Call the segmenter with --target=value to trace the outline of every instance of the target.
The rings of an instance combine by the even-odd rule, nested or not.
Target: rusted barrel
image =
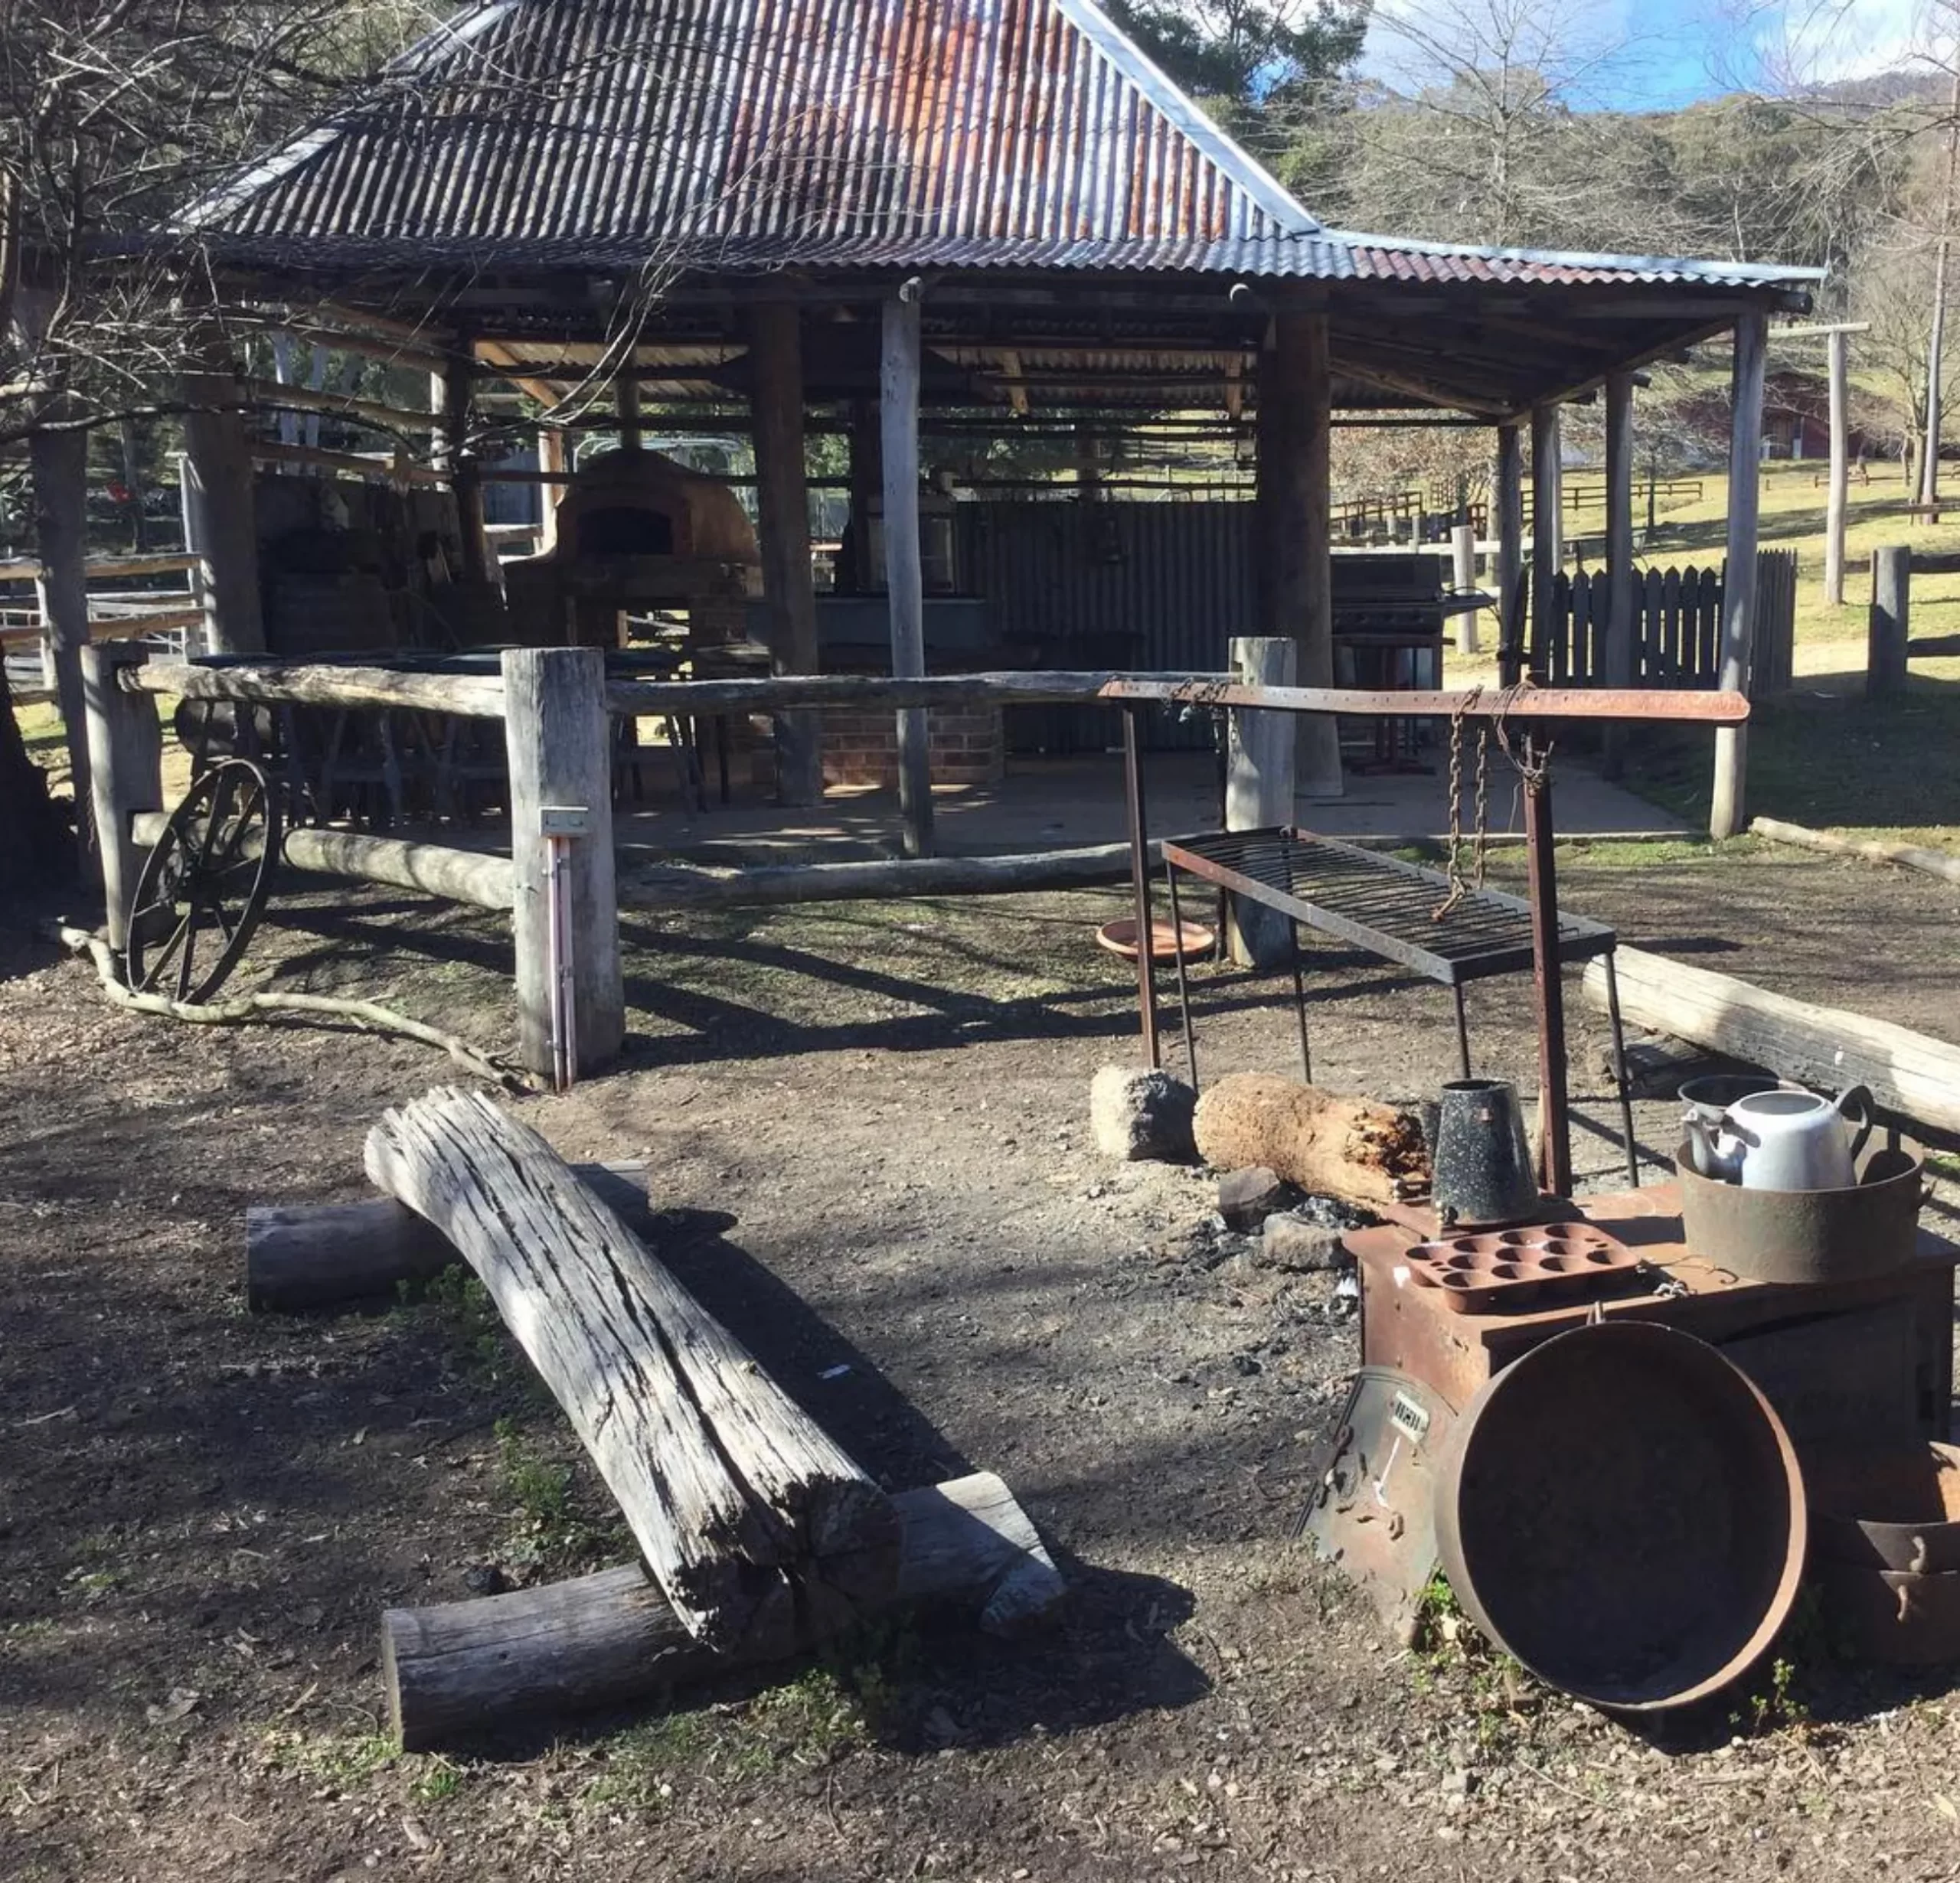
[[[1806,1509],[1803,1482],[1788,1436],[1768,1402],[1742,1372],[1705,1342],[1660,1323],[1618,1320],[1574,1330],[1527,1352],[1488,1382],[1456,1426],[1439,1467],[1435,1516],[1439,1553],[1456,1597],[1488,1636],[1546,1682],[1602,1708],[1639,1714],[1684,1706],[1713,1694],[1745,1674],[1771,1645],[1795,1600],[1805,1563]]]

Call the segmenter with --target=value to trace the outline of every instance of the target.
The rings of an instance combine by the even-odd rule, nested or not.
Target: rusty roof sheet
[[[1146,60],[1091,0],[480,0],[404,55],[339,112],[191,205],[178,226],[240,260],[308,267],[524,266],[629,269],[662,264],[710,269],[976,268],[1222,272],[1247,277],[1508,282],[1677,282],[1730,287],[1812,280],[1811,271],[1456,247],[1328,230]]]

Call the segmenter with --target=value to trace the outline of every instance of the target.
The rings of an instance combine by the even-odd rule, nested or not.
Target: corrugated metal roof
[[[1810,280],[1812,271],[1455,247],[1326,230],[1130,44],[1091,0],[483,0],[406,54],[342,111],[192,205],[179,224],[241,261],[366,268],[511,266],[626,269],[655,263],[729,270],[944,267],[1218,272],[1256,278],[1543,282],[1661,281],[1731,286]]]

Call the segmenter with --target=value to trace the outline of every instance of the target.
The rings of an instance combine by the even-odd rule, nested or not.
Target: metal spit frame
[[[1550,777],[1542,765],[1531,765],[1525,779],[1527,893],[1540,1064],[1541,1184],[1551,1194],[1569,1195],[1573,1181],[1561,961],[1568,955],[1564,932],[1583,925],[1559,916]],[[1125,679],[1111,681],[1101,693],[1122,707],[1125,787],[1137,935],[1139,1007],[1145,1049],[1153,1069],[1161,1064],[1155,976],[1147,814],[1141,755],[1139,716],[1146,703],[1166,703],[1323,713],[1357,711],[1352,690],[1219,682],[1184,683]],[[1747,720],[1750,707],[1743,694],[1716,691],[1681,693],[1633,689],[1540,689],[1528,684],[1491,692],[1422,692],[1396,694],[1393,710],[1406,716],[1529,722],[1536,731],[1545,722],[1573,718],[1736,725]],[[1639,1181],[1609,932],[1602,952],[1630,1176]],[[1302,902],[1250,877],[1228,886],[1297,916]],[[1430,973],[1413,955],[1426,952],[1440,968],[1442,957],[1409,945],[1409,953],[1390,950],[1391,958]],[[1459,1004],[1459,1052],[1468,1059],[1459,979],[1449,980]],[[1174,877],[1176,844],[1166,845],[1167,873]],[[1387,938],[1371,932],[1364,945],[1379,951]],[[1180,952],[1176,967],[1182,992],[1184,963]],[[1303,1063],[1306,1050],[1302,1004]]]

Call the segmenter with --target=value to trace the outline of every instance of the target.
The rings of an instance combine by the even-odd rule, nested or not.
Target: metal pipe
[[[1618,1089],[1623,1138],[1630,1187],[1640,1188],[1639,1161],[1619,997],[1614,951],[1609,950],[1602,958],[1615,1075]]]
[[[1303,1082],[1310,1085],[1312,1082],[1311,1052],[1302,953],[1299,942],[1299,928],[1297,920],[1289,920],[1289,927],[1292,944],[1291,964],[1295,999]]]
[[[1572,1179],[1566,1043],[1550,779],[1527,740],[1524,808],[1527,835],[1528,898],[1530,906],[1540,1066],[1540,1165],[1541,1186],[1553,1196],[1570,1196]]]
[[[1139,754],[1138,722],[1141,708],[1127,704],[1122,712],[1125,798],[1129,831],[1136,937],[1140,1019],[1145,1055],[1152,1069],[1161,1067],[1154,985],[1153,946],[1145,808]]]
[[[1452,984],[1455,1026],[1459,1061],[1459,1076],[1466,1080],[1473,1077],[1468,1035],[1465,993],[1462,984],[1459,981]]]
[[[1184,934],[1174,865],[1167,861],[1165,866],[1172,934],[1175,942],[1174,960],[1181,1028],[1184,1043],[1191,1085],[1194,1095],[1200,1090],[1195,1056],[1194,1030],[1184,947]]]

